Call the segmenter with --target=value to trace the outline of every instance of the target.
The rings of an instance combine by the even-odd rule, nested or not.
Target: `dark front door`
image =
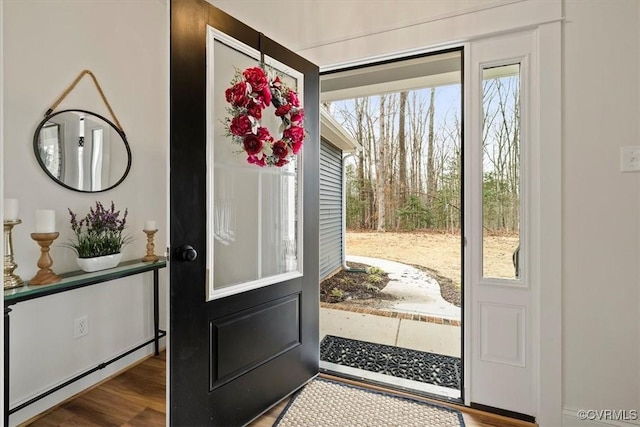
[[[173,0],[171,4],[170,109],[170,254],[170,330],[169,361],[170,419],[172,426],[241,425],[247,423],[316,375],[318,368],[318,352],[319,116],[319,84],[317,67],[202,0]],[[269,72],[271,82],[277,77],[289,88],[298,92],[306,115],[303,126],[307,132],[301,152],[286,166],[263,167],[249,163],[247,152],[228,135],[224,119],[232,117],[224,91],[238,78],[236,72],[260,65]],[[263,110],[261,125],[267,127],[277,142],[279,120],[272,105]]]

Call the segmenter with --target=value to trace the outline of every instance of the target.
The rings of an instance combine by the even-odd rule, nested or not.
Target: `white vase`
[[[93,272],[106,269],[112,268],[118,265],[121,259],[122,255],[121,253],[112,254],[104,256],[89,258],[77,258],[77,262],[81,270],[88,272]]]

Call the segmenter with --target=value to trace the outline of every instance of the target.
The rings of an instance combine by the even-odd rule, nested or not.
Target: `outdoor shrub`
[[[382,282],[382,278],[378,275],[373,274],[369,274],[368,278],[367,276],[367,280],[369,283],[376,284]]]
[[[335,298],[343,298],[344,296],[344,292],[341,290],[337,288],[333,288],[331,292],[331,296]]]
[[[385,272],[383,269],[376,267],[368,267],[367,269],[367,273],[370,275],[374,275],[381,276],[385,274]]]
[[[379,289],[375,284],[367,282],[368,283],[365,283],[367,290],[373,293],[375,293],[379,291]],[[376,275],[375,277],[379,279],[378,275],[377,277]]]

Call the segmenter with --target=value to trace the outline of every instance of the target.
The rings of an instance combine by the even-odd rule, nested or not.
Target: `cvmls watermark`
[[[639,419],[638,410],[623,410],[601,409],[589,409],[587,410],[578,410],[576,415],[578,419],[582,420],[597,421],[635,421]]]

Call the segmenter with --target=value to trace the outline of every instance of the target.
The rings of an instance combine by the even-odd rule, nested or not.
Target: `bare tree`
[[[434,126],[435,100],[435,88],[431,88],[430,99],[428,114],[428,137],[427,160],[427,204],[428,208],[432,208],[434,203],[435,194],[437,189],[437,177],[434,162],[434,147],[435,143]]]
[[[364,170],[365,172],[365,157],[361,151],[357,157],[357,182],[359,190],[360,214],[359,228],[365,228],[367,213],[365,206],[365,200],[367,199],[365,177]],[[364,101],[363,103],[361,98],[356,101],[355,109],[356,119],[356,139],[364,148],[364,133],[363,124],[365,111],[363,107]]]
[[[410,94],[409,112],[410,110],[410,129],[412,142],[411,146],[410,175],[410,189],[411,193],[420,193],[423,191],[422,186],[422,149],[426,131],[426,125],[425,102],[415,91]]]
[[[385,207],[385,195],[386,173],[385,155],[386,137],[386,133],[385,106],[387,98],[386,95],[381,95],[379,101],[380,105],[379,124],[380,128],[378,146],[376,152],[376,190],[377,216],[377,232],[385,232],[385,219],[386,214]]]
[[[435,228],[453,231],[460,228],[461,166],[461,127],[459,105],[453,104],[451,112],[443,116],[435,112],[437,92],[432,89],[406,91],[333,103],[333,109],[339,112],[343,126],[363,145],[363,150],[357,154],[355,167],[348,170],[348,225],[366,229],[382,231],[392,228],[414,229]],[[496,115],[494,123],[500,122]]]
[[[519,78],[515,76],[491,78],[484,81],[483,94],[483,150],[484,154],[483,171],[483,206],[484,226],[490,229],[498,229],[508,231],[516,231],[519,226],[519,177],[520,173],[519,158]]]
[[[407,167],[406,144],[406,128],[405,130],[406,115],[407,91],[400,92],[399,105],[399,115],[398,138],[398,150],[399,154],[398,163],[398,187],[399,191],[398,198],[398,205],[402,207],[406,204],[407,192]]]

